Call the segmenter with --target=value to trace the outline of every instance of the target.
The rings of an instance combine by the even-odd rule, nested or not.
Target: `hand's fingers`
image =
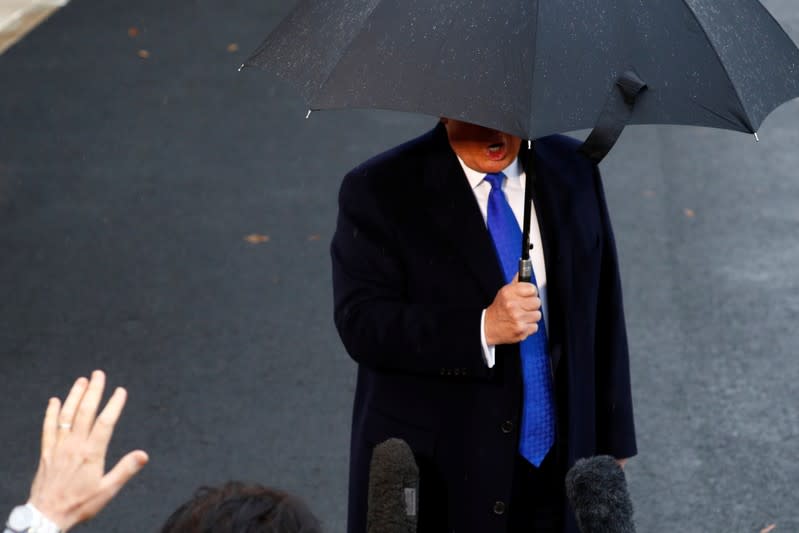
[[[527,298],[531,297],[538,296],[537,286],[527,282],[515,283],[517,284],[512,285],[513,289],[513,293],[518,297],[522,297]]]
[[[114,392],[95,422],[87,443],[88,447],[87,454],[88,458],[92,460],[104,460],[108,446],[114,430],[115,425],[119,418],[126,402],[127,394],[125,388],[117,387]]]
[[[526,329],[533,325],[537,323],[540,318],[537,314],[537,311],[524,311],[526,312],[519,313],[516,317],[517,324],[522,328]]]
[[[525,340],[532,335],[533,335],[538,332],[538,325],[539,324],[535,323],[534,324],[528,325],[519,341],[520,342]]]
[[[519,305],[521,309],[527,312],[533,312],[541,310],[541,300],[537,297],[531,297],[520,300]]]
[[[101,498],[103,498],[102,507],[109,500],[135,475],[146,465],[149,460],[148,454],[142,450],[135,450],[124,456],[103,478],[101,482]]]
[[[73,422],[73,431],[82,435],[87,435],[91,430],[103,392],[105,385],[105,375],[101,370],[96,370],[92,373],[90,381],[82,399],[77,408],[77,412]]]
[[[531,318],[532,322],[537,324],[541,321],[542,317],[542,313],[538,310],[534,310],[531,314]]]
[[[117,463],[114,468],[101,479],[92,497],[81,502],[80,506],[72,511],[62,522],[57,524],[63,531],[69,529],[80,522],[84,522],[96,516],[131,478],[142,469],[149,460],[148,455],[143,451],[138,450],[130,452]]]
[[[51,460],[54,447],[57,439],[58,421],[58,417],[61,405],[59,399],[54,397],[49,400],[44,419],[42,428],[41,449],[41,458],[47,461]]]
[[[88,385],[88,381],[85,377],[81,377],[76,380],[62,406],[58,418],[58,425],[61,435],[70,429],[74,419],[76,410],[83,396]]]

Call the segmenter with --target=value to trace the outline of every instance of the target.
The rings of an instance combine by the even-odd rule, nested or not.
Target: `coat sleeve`
[[[344,179],[339,196],[339,211],[336,230],[331,245],[335,324],[348,353],[358,363],[374,369],[452,377],[489,377],[492,371],[487,368],[482,351],[480,329],[482,307],[464,307],[446,302],[422,303],[407,290],[408,249],[402,246],[396,218],[398,198],[377,189],[373,181],[354,171]]]
[[[628,458],[637,454],[634,426],[628,348],[617,252],[600,175],[597,169],[594,176],[603,232],[600,276],[595,344],[596,364],[596,411],[598,453],[611,455],[617,458]]]

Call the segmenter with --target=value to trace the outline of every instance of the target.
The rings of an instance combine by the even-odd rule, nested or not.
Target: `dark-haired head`
[[[161,529],[161,533],[320,533],[321,529],[318,521],[303,502],[288,494],[261,485],[230,481],[219,487],[203,487],[197,490],[192,498],[174,511]]]

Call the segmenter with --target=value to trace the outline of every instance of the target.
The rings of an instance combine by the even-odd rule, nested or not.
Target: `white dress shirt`
[[[530,242],[532,246],[530,256],[542,306],[542,312],[545,322],[548,321],[547,307],[547,283],[542,241],[534,204],[531,208]],[[524,202],[524,187],[526,180],[526,176],[517,158],[502,171],[506,177],[503,186],[503,190],[514,214],[520,228],[523,228]],[[485,174],[474,170],[467,166],[459,157],[458,159],[471,186],[485,222],[487,219],[487,211],[488,199],[491,189],[491,184],[485,180]],[[484,356],[489,368],[493,368],[495,361],[495,346],[487,344],[485,336],[485,308],[481,318],[481,338]]]

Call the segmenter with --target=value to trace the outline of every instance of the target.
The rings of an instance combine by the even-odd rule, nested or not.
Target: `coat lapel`
[[[426,206],[437,231],[451,242],[459,258],[468,268],[484,291],[489,303],[504,283],[503,274],[492,241],[473,193],[457,158],[450,148],[443,125],[439,124],[433,133],[433,146],[428,156],[424,179]]]

